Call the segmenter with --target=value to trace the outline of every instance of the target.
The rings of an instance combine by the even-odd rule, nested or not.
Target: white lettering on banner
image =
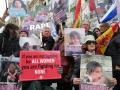
[[[43,63],[55,63],[55,60],[53,59],[33,59],[32,62],[32,64]]]
[[[45,70],[35,70],[35,74],[45,74]]]
[[[30,25],[30,30],[34,30],[43,29],[45,27],[49,27],[50,29],[50,23],[40,23],[42,24]]]

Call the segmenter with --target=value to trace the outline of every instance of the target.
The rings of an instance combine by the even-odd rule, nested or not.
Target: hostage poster
[[[82,55],[81,60],[80,74],[81,84],[80,86],[81,90],[108,90],[112,90],[113,85],[114,86],[111,82],[112,76],[112,64],[111,57],[107,56],[93,55],[94,56],[86,55]],[[89,86],[89,89],[88,88]]]

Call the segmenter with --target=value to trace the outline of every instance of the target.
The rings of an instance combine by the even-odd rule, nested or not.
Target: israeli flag
[[[100,22],[103,23],[105,23],[109,21],[115,17],[115,16],[119,16],[120,14],[120,0],[115,0],[114,4],[112,5],[105,15],[101,18]]]

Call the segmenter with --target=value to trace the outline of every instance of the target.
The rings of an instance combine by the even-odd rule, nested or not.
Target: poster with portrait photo
[[[81,50],[82,45],[84,42],[85,34],[85,30],[82,28],[77,29],[79,28],[65,28],[64,33],[64,44],[65,52],[65,56],[76,56],[82,54],[82,48]]]
[[[94,56],[88,55],[82,55],[81,58],[80,74],[80,82],[81,80],[80,86],[81,90],[113,90],[112,89],[114,85],[111,83],[112,75],[112,61],[110,56],[92,55]],[[89,86],[89,89],[88,88]]]
[[[20,37],[19,42],[19,44],[22,50],[28,51],[29,50],[40,50],[41,48],[41,40],[36,38],[30,37]]]
[[[0,60],[1,67],[0,68],[1,68],[0,77],[0,82],[6,82],[17,83],[18,82],[18,78],[20,73],[19,62],[19,58],[17,57],[12,56],[10,57],[4,57],[2,56]]]
[[[65,21],[67,18],[66,12],[67,8],[67,0],[59,0],[55,1],[53,0],[54,2],[54,7],[53,14],[53,18],[56,24],[57,23],[58,24]]]
[[[10,16],[12,17],[16,16],[21,17],[26,16],[28,11],[27,10],[27,1],[25,0],[8,0],[9,7],[8,11]]]

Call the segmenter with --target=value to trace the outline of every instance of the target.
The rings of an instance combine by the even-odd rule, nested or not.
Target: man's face
[[[45,28],[43,31],[43,36],[48,37],[52,36],[51,35],[51,32],[49,28]]]
[[[90,27],[90,22],[88,21],[84,21],[82,24],[82,28],[86,29],[85,30],[86,33],[89,29]]]
[[[96,82],[102,79],[102,68],[100,67],[96,67],[96,69],[92,72],[90,76],[91,76],[93,81]]]

